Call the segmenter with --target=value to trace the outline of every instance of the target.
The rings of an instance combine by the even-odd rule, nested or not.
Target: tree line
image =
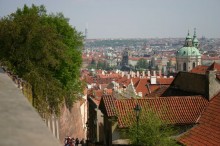
[[[81,53],[81,49],[83,45],[83,37],[81,33],[76,31],[76,29],[72,27],[62,13],[52,14],[47,14],[46,8],[43,5],[39,6],[32,5],[31,7],[25,6],[21,9],[19,8],[13,13],[0,19],[0,61],[2,65],[6,66],[14,73],[31,84],[33,95],[33,104],[40,114],[51,113],[59,114],[60,107],[64,102],[70,108],[75,100],[78,98],[82,89],[82,83],[80,80],[80,69],[82,62]]]

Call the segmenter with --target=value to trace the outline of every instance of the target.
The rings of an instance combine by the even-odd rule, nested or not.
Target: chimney
[[[134,78],[135,76],[135,74],[132,70],[131,75],[131,77]]]
[[[161,70],[159,70],[159,75],[161,78]]]
[[[150,83],[152,84],[156,84],[156,76],[151,76],[150,79]]]
[[[124,76],[124,72],[122,70],[121,75],[123,78]]]
[[[138,70],[137,73],[137,77],[141,76],[140,75]]]
[[[145,71],[142,71],[142,76],[145,77]]]
[[[156,71],[154,69],[153,74],[153,76],[156,76]]]
[[[151,75],[149,70],[147,73],[148,75],[146,76],[150,77]]]

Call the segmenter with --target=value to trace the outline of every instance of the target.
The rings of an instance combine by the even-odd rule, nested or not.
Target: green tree
[[[148,63],[145,59],[141,58],[143,59],[138,60],[136,67],[138,69],[148,69],[149,64]]]
[[[138,132],[137,129],[137,123],[135,122],[131,125],[125,135],[127,135],[129,139],[130,139],[132,144],[137,144],[137,137],[139,140],[139,145],[144,146],[173,146],[178,145],[171,137],[175,132],[175,131],[172,126],[171,126],[167,124],[158,117],[153,110],[149,110],[149,109],[146,111],[141,111],[140,116],[138,128]]]
[[[2,64],[7,66],[14,73],[28,82],[32,85],[33,99],[33,104],[39,112],[40,114],[51,113],[59,113],[60,107],[65,100],[67,107],[71,108],[72,104],[77,98],[82,89],[82,85],[80,79],[80,69],[82,61],[81,56],[81,51],[83,36],[69,25],[68,19],[64,17],[61,13],[56,14],[47,14],[44,6],[37,6],[33,5],[30,7],[24,5],[23,9],[19,9],[14,13],[0,20],[0,60]]]

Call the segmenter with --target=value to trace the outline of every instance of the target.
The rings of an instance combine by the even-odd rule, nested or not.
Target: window
[[[183,63],[183,71],[186,71],[186,63]]]
[[[193,62],[193,68],[195,68],[195,62]]]

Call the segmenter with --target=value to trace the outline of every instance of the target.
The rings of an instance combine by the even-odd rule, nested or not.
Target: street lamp
[[[141,110],[141,106],[138,104],[136,104],[135,108],[134,108],[136,116],[137,127],[137,131],[136,138],[137,144],[139,144],[138,132],[139,124],[139,115]]]

